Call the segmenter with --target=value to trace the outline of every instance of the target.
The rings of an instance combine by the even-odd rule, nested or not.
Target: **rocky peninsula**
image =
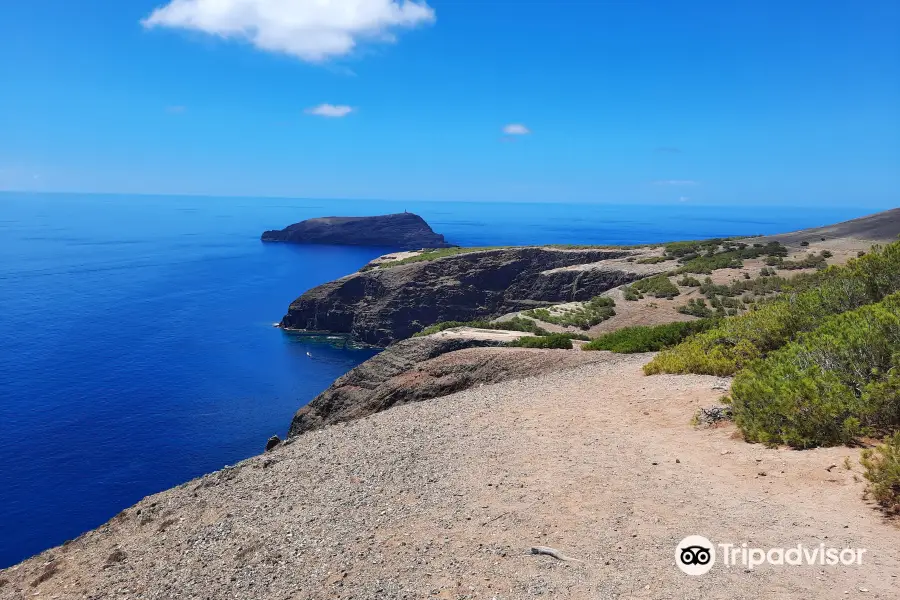
[[[443,235],[435,233],[422,217],[412,213],[405,212],[396,214],[359,217],[326,217],[309,219],[289,226],[280,230],[270,230],[263,233],[261,239],[265,242],[281,242],[301,244],[322,244],[394,247],[404,250],[427,248],[445,248],[453,246],[446,242]]]
[[[291,304],[280,324],[284,329],[348,334],[357,341],[381,347],[410,336],[425,327],[438,322],[493,317],[514,311],[551,305],[556,303],[587,300],[607,290],[660,271],[659,267],[624,260],[639,252],[621,249],[568,249],[548,247],[516,247],[461,252],[444,256],[440,252],[426,253],[391,262],[380,262],[375,266],[309,290]]]

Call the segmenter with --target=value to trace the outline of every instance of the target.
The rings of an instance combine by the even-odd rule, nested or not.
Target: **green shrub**
[[[690,276],[686,275],[676,282],[679,286],[692,287],[699,287],[702,285],[699,280]]]
[[[530,310],[522,313],[526,316],[545,322],[565,326],[574,326],[585,330],[610,318],[616,314],[614,309],[615,303],[613,299],[605,296],[597,296],[579,307],[554,313],[544,308]]]
[[[516,316],[506,321],[500,322],[494,322],[483,320],[476,320],[464,322],[458,321],[448,321],[442,322],[432,325],[413,335],[413,337],[425,336],[449,329],[460,327],[467,327],[498,330],[518,331],[534,333],[536,335],[546,335],[550,333],[541,327],[531,319]]]
[[[787,270],[795,270],[811,268],[824,268],[826,265],[826,257],[822,254],[817,255],[809,253],[802,259],[794,261],[788,260],[782,260],[778,265],[779,268]]]
[[[564,334],[549,334],[542,336],[526,336],[514,341],[507,343],[507,346],[516,347],[555,349],[573,349],[571,338]]]
[[[712,317],[713,312],[706,304],[705,300],[701,298],[695,298],[690,300],[686,305],[681,306],[676,309],[679,313],[701,317]]]
[[[634,290],[632,286],[625,285],[621,288],[623,292],[625,301],[636,301],[643,298],[643,295],[638,293]]]
[[[823,324],[761,360],[754,361],[737,375],[732,385],[732,404],[736,422],[748,440],[771,444],[783,443],[800,448],[848,443],[861,435],[871,435],[900,428],[900,293],[895,293],[881,302],[829,317]]]
[[[795,277],[785,291],[777,298],[759,303],[755,309],[735,318],[726,319],[717,327],[687,340],[677,347],[663,352],[644,368],[647,374],[664,372],[731,375],[748,363],[784,346],[799,333],[812,330],[821,324],[825,318],[875,302],[900,289],[900,242],[895,242],[883,248],[875,247],[865,256],[852,260],[844,267],[833,266],[819,272]]]
[[[743,263],[736,252],[731,251],[710,255],[699,256],[688,261],[675,272],[682,273],[710,274],[715,270],[726,268],[739,268],[743,266]]]
[[[639,280],[630,286],[632,290],[640,294],[645,294],[653,296],[657,298],[667,298],[671,299],[680,294],[678,287],[670,281],[668,277],[664,275],[657,275],[651,277]]]
[[[860,461],[865,469],[864,475],[869,482],[867,490],[872,497],[889,513],[900,513],[900,432],[896,432],[873,450],[869,449],[864,450]]]
[[[605,350],[620,353],[633,353],[657,351],[675,345],[689,336],[707,329],[713,325],[713,320],[698,320],[686,322],[677,322],[654,326],[636,326],[623,328],[603,335],[582,346],[582,350]]]

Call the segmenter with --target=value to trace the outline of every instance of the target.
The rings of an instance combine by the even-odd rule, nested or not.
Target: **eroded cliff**
[[[378,346],[386,346],[394,341],[407,338],[427,326],[438,322],[495,317],[512,311],[569,301],[586,300],[612,288],[647,275],[647,267],[615,259],[630,255],[629,250],[605,249],[568,250],[531,247],[522,247],[463,253],[428,261],[421,261],[357,273],[311,289],[292,303],[280,325],[286,329],[329,332],[348,334],[356,340]]]

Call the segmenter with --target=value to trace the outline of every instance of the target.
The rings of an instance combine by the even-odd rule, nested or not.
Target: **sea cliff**
[[[513,311],[545,306],[562,302],[588,300],[603,292],[647,275],[646,265],[636,265],[619,259],[630,255],[632,251],[620,249],[592,249],[576,250],[530,247],[518,247],[460,253],[432,260],[426,260],[365,270],[309,290],[292,303],[280,324],[286,329],[348,334],[357,341],[377,346],[386,346],[395,341],[406,338],[436,322],[496,317]]]

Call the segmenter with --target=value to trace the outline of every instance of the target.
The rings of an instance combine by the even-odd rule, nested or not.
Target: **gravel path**
[[[648,356],[610,356],[608,361],[548,375],[473,389],[446,397],[398,407],[361,420],[307,433],[274,451],[146,499],[91,533],[0,573],[0,598],[139,598],[143,599],[226,598],[302,599],[307,598],[594,598],[884,598],[900,598],[900,531],[861,499],[863,485],[842,465],[845,455],[855,461],[856,451],[842,448],[801,452],[767,449],[737,440],[732,426],[696,430],[687,423],[697,407],[714,403],[726,381],[700,376],[642,376],[640,368]],[[759,567],[751,571],[717,565],[706,575],[691,578],[674,567],[674,547],[689,534],[763,547],[829,544],[869,549],[863,566]],[[561,562],[549,556],[530,554],[531,546],[548,546],[582,562]]]

